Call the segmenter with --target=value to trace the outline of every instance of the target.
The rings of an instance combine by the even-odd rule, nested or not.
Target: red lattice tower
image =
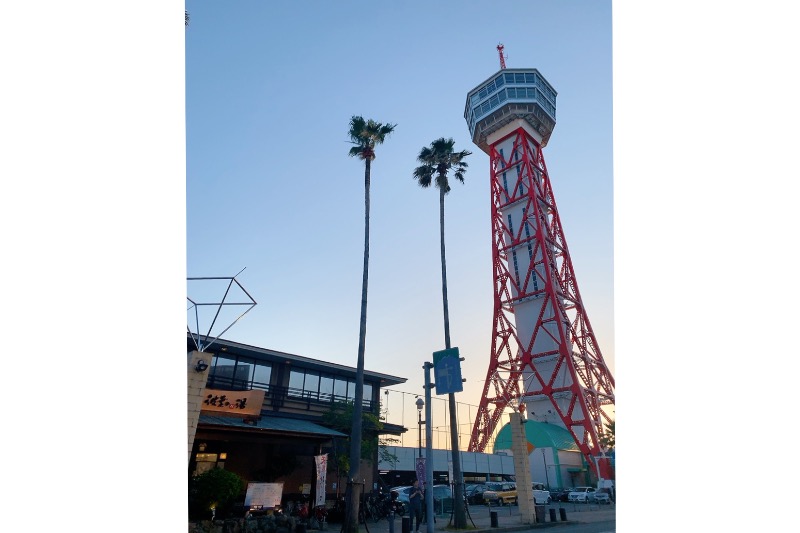
[[[494,305],[490,360],[482,397],[470,440],[469,451],[484,451],[506,407],[520,409],[522,405],[534,418],[558,424],[569,431],[583,455],[600,478],[614,478],[600,441],[612,417],[606,410],[614,405],[614,379],[604,361],[582,301],[542,151],[555,125],[555,91],[536,69],[502,69],[468,94],[465,115],[475,143],[490,156],[491,220]]]
[[[501,70],[506,68],[505,60],[506,58],[504,55],[504,45],[501,43],[497,45],[497,49],[499,54],[500,66]]]

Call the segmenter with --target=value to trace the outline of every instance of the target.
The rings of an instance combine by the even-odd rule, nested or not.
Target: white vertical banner
[[[454,478],[453,463],[451,458],[448,461],[448,477],[451,488],[456,481]]]
[[[328,454],[322,454],[324,455],[315,456],[316,474],[315,507],[325,505],[326,493],[326,479]]]

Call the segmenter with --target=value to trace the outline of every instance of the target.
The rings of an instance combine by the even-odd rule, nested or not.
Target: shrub
[[[230,471],[218,468],[214,468],[192,479],[190,483],[189,500],[190,519],[207,519],[211,517],[211,510],[215,508],[215,516],[221,518],[225,516],[245,487],[245,482],[241,477]]]

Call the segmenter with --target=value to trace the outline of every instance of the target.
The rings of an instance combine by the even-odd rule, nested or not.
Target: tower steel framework
[[[491,229],[494,304],[489,365],[480,404],[471,435],[469,450],[483,453],[506,407],[547,416],[570,432],[587,462],[600,478],[609,479],[613,476],[600,441],[612,416],[605,410],[614,404],[614,380],[603,358],[582,300],[542,150],[546,145],[555,124],[555,91],[536,69],[502,69],[468,94],[465,115],[475,143],[490,157]]]

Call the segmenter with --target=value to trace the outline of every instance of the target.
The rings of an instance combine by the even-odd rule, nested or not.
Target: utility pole
[[[426,485],[431,490],[426,490],[425,494],[426,516],[431,518],[426,519],[426,533],[434,533],[434,521],[432,517],[434,516],[433,491],[433,469],[432,436],[432,429],[431,392],[432,386],[430,372],[434,365],[428,361],[424,362],[425,380],[425,399],[426,433]]]

